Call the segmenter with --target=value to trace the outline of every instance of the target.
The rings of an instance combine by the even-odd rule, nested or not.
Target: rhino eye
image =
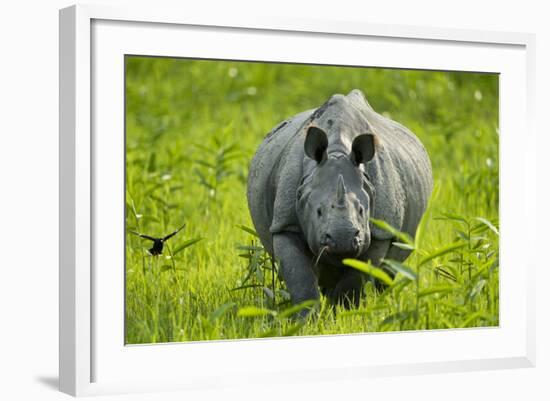
[[[318,208],[317,211],[317,215],[319,218],[322,217],[322,213],[321,208]]]
[[[364,214],[364,210],[363,206],[360,206],[359,209],[359,213],[362,218]]]

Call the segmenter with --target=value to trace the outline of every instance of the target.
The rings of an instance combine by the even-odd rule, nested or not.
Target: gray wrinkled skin
[[[319,288],[333,303],[342,302],[345,306],[358,305],[364,282],[369,278],[356,270],[343,265],[341,259],[348,257],[371,261],[378,266],[383,257],[403,261],[409,253],[393,246],[390,234],[369,223],[369,217],[384,220],[392,226],[413,236],[426,207],[433,186],[431,166],[427,152],[417,138],[405,127],[375,112],[358,89],[345,96],[335,95],[317,109],[301,113],[281,123],[270,132],[258,149],[250,165],[247,193],[249,207],[253,223],[265,248],[279,261],[282,274],[294,304],[319,297]]]

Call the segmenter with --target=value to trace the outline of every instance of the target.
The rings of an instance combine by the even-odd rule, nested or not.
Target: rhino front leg
[[[290,294],[292,303],[295,304],[308,300],[319,300],[320,296],[318,287],[317,278],[312,268],[311,255],[303,241],[297,234],[288,232],[273,234],[273,247],[276,260],[279,262],[282,275]],[[299,313],[300,317],[304,317],[308,315],[311,310],[305,309]]]
[[[359,306],[361,297],[363,292],[363,285],[369,280],[373,280],[376,289],[380,291],[385,289],[386,285],[379,281],[353,268],[350,268],[341,278],[333,289],[328,291],[327,295],[332,303],[340,303],[347,308]],[[372,239],[371,243],[365,257],[360,258],[368,260],[374,265],[382,269],[393,278],[394,274],[390,271],[381,266],[382,259],[385,258],[390,248],[392,240],[378,240]]]
[[[371,244],[368,250],[366,259],[370,261],[374,266],[378,267],[383,270],[393,279],[395,275],[393,271],[386,268],[382,265],[382,260],[388,256],[388,253],[392,247],[392,239],[384,240],[380,240],[372,239]],[[371,278],[377,290],[382,291],[386,289],[387,285],[378,280]]]
[[[365,274],[359,271],[350,268],[341,278],[333,289],[327,291],[327,296],[333,304],[341,304],[346,308],[357,307],[359,306],[364,284],[366,280]]]

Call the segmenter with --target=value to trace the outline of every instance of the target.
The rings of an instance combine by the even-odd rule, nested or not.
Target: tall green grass
[[[168,241],[163,256],[148,256],[149,242],[129,233],[126,239],[126,343],[142,343],[247,338],[271,336],[333,334],[377,331],[435,329],[499,325],[498,228],[499,180],[498,139],[498,76],[486,74],[398,70],[130,57],[126,58],[126,224],[129,229],[159,237],[187,223],[185,229]],[[345,310],[321,300],[318,319],[294,321],[288,295],[274,265],[255,237],[246,203],[246,180],[249,161],[268,131],[280,121],[303,110],[317,107],[333,93],[347,93],[356,87],[363,91],[374,109],[409,127],[420,138],[430,154],[436,188],[416,239],[395,239],[415,251],[402,265],[388,260],[385,267],[399,272],[386,291],[379,293],[370,282],[365,287],[366,296],[357,309]],[[372,266],[356,264],[356,268],[374,271]]]

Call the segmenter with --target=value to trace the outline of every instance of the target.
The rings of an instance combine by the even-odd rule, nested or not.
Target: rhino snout
[[[345,255],[356,256],[362,248],[364,242],[361,236],[361,232],[359,230],[355,230],[355,232],[351,235],[346,235],[339,237],[333,233],[327,232],[322,235],[322,238],[320,243],[322,248],[326,248],[327,252],[335,254],[340,254]]]

